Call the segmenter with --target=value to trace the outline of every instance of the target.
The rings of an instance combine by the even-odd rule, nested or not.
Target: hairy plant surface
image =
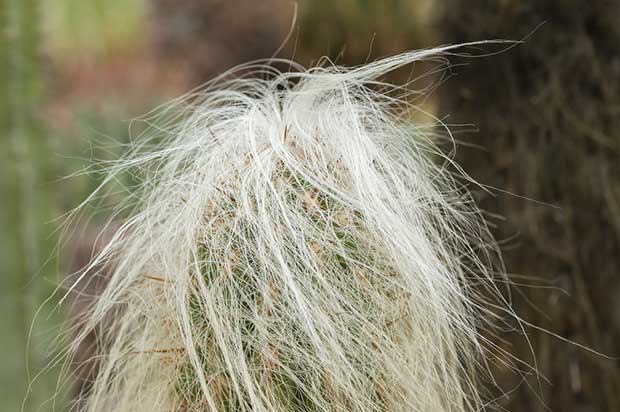
[[[450,47],[404,54],[352,69],[329,66],[306,70],[291,63],[291,72],[282,73],[267,65],[246,65],[144,118],[154,125],[144,138],[136,139],[132,154],[111,169],[110,182],[120,170],[140,173],[145,183],[131,201],[137,210],[85,272],[107,262],[115,267],[109,283],[84,320],[75,346],[93,330],[99,330],[99,372],[83,403],[87,411],[474,411],[482,406],[477,381],[482,360],[493,359],[499,351],[480,335],[492,308],[510,312],[493,282],[490,266],[496,257],[484,223],[463,185],[468,179],[434,144],[436,128],[412,125],[406,118],[413,91],[380,82],[379,77],[403,65],[449,53]]]

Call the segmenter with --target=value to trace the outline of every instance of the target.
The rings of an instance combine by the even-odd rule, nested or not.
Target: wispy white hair
[[[482,408],[477,382],[483,344],[480,330],[488,313],[484,305],[488,296],[496,293],[488,263],[490,244],[484,221],[465,189],[458,167],[435,146],[433,131],[414,124],[405,112],[412,90],[384,84],[379,78],[391,70],[422,59],[437,58],[452,48],[446,47],[403,54],[351,69],[331,65],[305,70],[290,62],[291,71],[284,73],[267,64],[245,66],[158,110],[157,138],[136,141],[134,151],[116,170],[140,170],[145,183],[138,195],[137,210],[86,272],[105,262],[114,269],[109,284],[90,310],[74,347],[93,329],[103,329],[98,350],[101,357],[98,374],[84,404],[87,411],[151,412],[168,411],[262,411],[266,412],[337,411],[472,411]]]

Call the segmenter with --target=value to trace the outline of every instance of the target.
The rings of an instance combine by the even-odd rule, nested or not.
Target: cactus
[[[491,264],[494,248],[483,220],[448,157],[441,157],[433,141],[437,128],[414,125],[399,114],[413,91],[376,80],[382,75],[403,65],[449,53],[450,47],[402,54],[352,69],[328,66],[306,70],[290,61],[291,72],[281,73],[271,65],[254,64],[240,67],[144,118],[158,132],[137,139],[131,154],[112,167],[108,182],[127,169],[140,175],[144,182],[128,203],[136,211],[81,276],[85,277],[104,263],[114,269],[109,284],[83,320],[74,348],[93,330],[99,330],[100,366],[94,383],[83,399],[86,411],[378,411],[474,411],[483,405],[478,387],[483,346],[492,350],[480,333],[492,308],[486,299],[495,298],[495,306],[510,312],[494,285]]]
[[[1,44],[0,49],[2,92],[0,99],[0,128],[5,144],[1,160],[2,207],[0,207],[3,230],[0,285],[3,339],[7,346],[3,350],[3,367],[0,373],[3,406],[8,410],[30,410],[54,395],[56,379],[52,374],[39,378],[32,387],[33,379],[49,361],[49,335],[44,334],[56,321],[55,317],[33,321],[39,306],[52,291],[54,263],[48,260],[55,242],[44,225],[49,220],[48,198],[45,184],[48,154],[42,123],[38,116],[43,99],[44,85],[39,62],[39,37],[38,0],[4,0],[0,6]]]

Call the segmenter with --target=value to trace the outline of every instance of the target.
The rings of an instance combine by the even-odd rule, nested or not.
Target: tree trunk
[[[516,288],[515,305],[525,320],[575,342],[612,356],[620,355],[620,277],[620,161],[620,27],[617,23],[620,7],[617,2],[581,0],[493,1],[448,0],[439,23],[443,43],[499,38],[521,39],[530,34],[526,42],[500,54],[482,59],[464,59],[468,66],[454,69],[459,75],[442,89],[440,114],[450,114],[449,123],[476,123],[478,133],[458,137],[485,149],[460,148],[458,160],[471,175],[482,183],[511,192],[517,196],[496,192],[494,196],[479,193],[483,209],[505,216],[505,221],[496,221],[495,237],[504,242],[506,266],[511,273],[536,277],[525,282],[564,289]],[[518,390],[498,402],[509,410],[545,411],[545,404],[554,411],[620,411],[620,368],[617,360],[606,359],[538,330],[526,328],[536,356],[535,364],[525,337],[506,332],[510,350],[536,367],[543,376],[538,378],[522,365],[517,365],[527,376],[525,380],[503,368],[494,368],[503,391]],[[545,25],[530,33],[544,20]],[[555,205],[549,206],[523,197]]]

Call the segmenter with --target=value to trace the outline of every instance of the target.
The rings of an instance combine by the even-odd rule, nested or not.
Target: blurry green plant
[[[54,353],[50,352],[51,339],[55,334],[51,329],[58,325],[58,319],[53,315],[34,316],[58,282],[53,250],[55,245],[50,214],[47,177],[49,152],[44,127],[39,115],[44,97],[44,83],[40,70],[40,27],[39,2],[35,0],[4,0],[0,7],[0,24],[2,28],[0,54],[1,65],[0,128],[2,135],[2,149],[0,153],[0,182],[3,202],[0,211],[2,231],[0,238],[0,328],[3,342],[0,363],[0,387],[3,410],[21,410],[35,410],[55,394],[57,375],[52,371],[40,376],[39,372],[53,360]]]
[[[99,187],[107,174],[106,168],[124,153],[130,140],[130,133],[127,122],[117,120],[132,110],[125,108],[112,108],[105,104],[104,107],[93,107],[87,106],[74,111],[71,131],[60,129],[50,129],[50,139],[55,145],[55,152],[63,154],[55,159],[53,166],[53,176],[62,177],[71,176],[62,182],[62,189],[54,193],[54,203],[60,213],[72,210]],[[108,204],[112,204],[125,198],[129,190],[140,182],[139,177],[126,173],[119,175],[117,180],[110,185],[110,192],[118,192],[117,196],[109,195]],[[85,206],[87,210],[85,214],[87,219],[94,219],[96,224],[100,217],[103,221],[108,219],[111,208],[97,201]],[[142,125],[131,126],[132,132],[138,133]],[[75,143],[69,146],[66,140],[70,140]]]
[[[141,0],[49,0],[42,3],[43,19],[46,48],[66,61],[85,54],[98,55],[120,51],[127,47],[134,47],[143,37],[144,16],[145,2]]]

